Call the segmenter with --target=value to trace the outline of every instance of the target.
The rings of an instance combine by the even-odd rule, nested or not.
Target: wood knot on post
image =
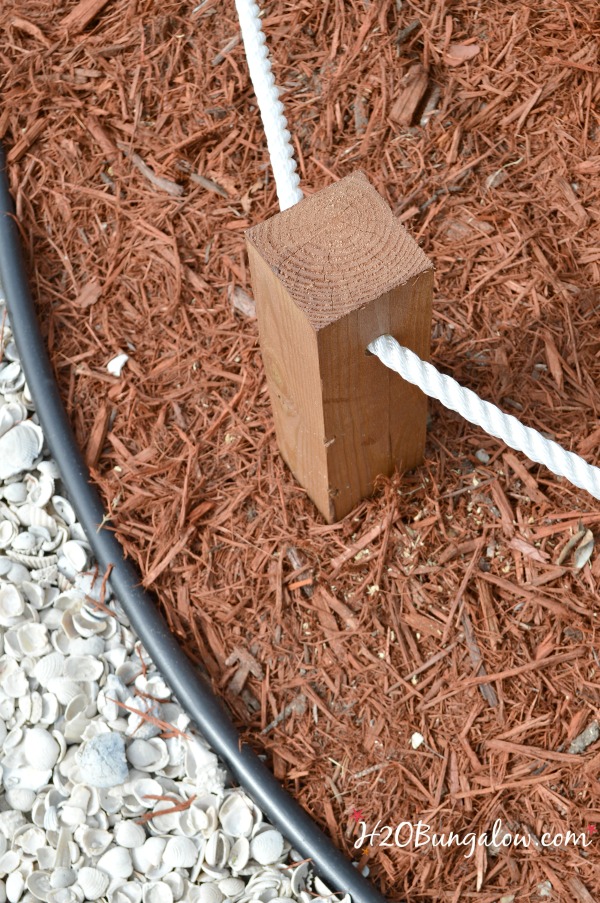
[[[260,338],[281,455],[329,523],[341,518],[372,492],[375,478],[380,474],[390,474],[395,468],[410,469],[422,461],[425,439],[426,401],[422,393],[364,353],[369,342],[385,332],[427,360],[429,356],[431,316],[432,264],[361,171],[356,172],[246,232]]]

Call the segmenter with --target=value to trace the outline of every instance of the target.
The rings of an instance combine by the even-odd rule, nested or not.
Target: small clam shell
[[[34,677],[43,688],[48,687],[48,683],[52,680],[63,676],[65,664],[65,657],[57,652],[52,652],[38,659],[32,673]]]
[[[75,830],[75,839],[85,854],[91,857],[97,857],[102,855],[108,849],[112,842],[113,838],[109,831],[83,825]]]
[[[23,594],[17,587],[9,583],[0,586],[0,625],[8,627],[12,626],[23,614],[25,610],[25,603]]]
[[[51,898],[49,895],[52,889],[50,873],[42,870],[35,870],[27,877],[26,886],[28,890],[36,900],[47,901]]]
[[[87,867],[85,866],[78,870],[77,882],[84,894],[86,899],[91,901],[96,900],[103,896],[108,887],[110,880],[109,875],[98,868]]]
[[[14,524],[7,520],[0,522],[0,548],[5,549],[10,547],[18,534],[18,529]]]
[[[55,868],[50,875],[50,883],[52,888],[55,889],[69,887],[77,881],[77,874],[73,868],[62,866],[64,867]]]
[[[96,681],[100,679],[104,671],[104,666],[102,662],[89,655],[71,655],[66,658],[65,667],[65,676],[76,681]]]
[[[169,762],[168,750],[164,741],[156,738],[148,740],[135,740],[128,746],[127,755],[128,760],[134,768],[143,771],[159,771]]]
[[[17,637],[20,648],[23,655],[37,658],[50,652],[51,648],[48,637],[48,630],[45,624],[30,622],[17,629]]]
[[[123,737],[115,732],[107,732],[96,736],[79,748],[76,756],[78,763],[85,774],[86,780],[91,786],[102,788],[112,787],[122,783],[127,779],[129,772],[125,755],[125,747]]]
[[[276,829],[268,829],[258,834],[251,840],[250,847],[251,856],[261,865],[267,865],[275,863],[282,856],[284,842],[281,834]]]
[[[31,468],[41,452],[43,444],[43,435],[40,427],[28,420],[16,424],[0,437],[0,479],[7,479]]]
[[[133,882],[126,882],[119,886],[112,898],[112,903],[141,903],[142,899],[142,889],[141,884],[138,880]]]
[[[66,559],[68,563],[75,573],[80,573],[87,569],[88,561],[88,554],[85,548],[78,542],[74,540],[68,540],[62,547],[62,554]]]
[[[113,846],[106,851],[99,859],[97,864],[99,869],[102,869],[110,875],[122,878],[127,878],[132,874],[134,869],[131,854],[129,850],[125,848],[117,846]]]
[[[228,859],[231,847],[230,841],[222,832],[217,830],[211,836],[208,840],[204,852],[204,857],[205,863],[218,869],[223,868]]]
[[[227,797],[221,806],[219,812],[219,817],[223,830],[232,837],[249,836],[252,830],[254,822],[252,808],[246,803],[242,794],[238,792],[234,792]]]
[[[224,895],[219,888],[216,883],[211,882],[207,882],[200,885],[197,890],[196,899],[197,903],[223,903]]]
[[[135,870],[145,874],[159,866],[162,862],[163,853],[167,842],[166,838],[153,836],[147,839],[144,844],[140,847],[133,849],[131,854]]]
[[[43,769],[52,769],[58,760],[61,750],[58,742],[49,732],[40,727],[35,727],[28,730],[25,736],[23,745],[23,749],[26,761],[31,765]]]
[[[302,891],[306,890],[308,882],[309,866],[307,862],[303,862],[294,869],[291,879],[291,888],[293,893],[297,895]]]
[[[44,507],[50,500],[54,492],[55,483],[53,478],[47,474],[42,474],[38,480],[30,475],[26,478],[27,490],[27,502],[40,507]]]
[[[244,869],[250,857],[250,844],[248,838],[243,836],[238,838],[232,847],[229,855],[228,864],[232,871],[238,872]]]
[[[59,495],[53,495],[51,501],[53,510],[56,514],[67,526],[71,526],[76,520],[76,515],[72,505],[67,499]]]
[[[67,707],[71,701],[81,694],[82,690],[81,686],[75,681],[62,676],[49,679],[47,683],[47,689],[54,694],[60,703]]]
[[[143,903],[173,903],[173,894],[171,888],[166,882],[159,881],[146,884],[143,888],[142,897]]]
[[[25,886],[25,878],[21,871],[15,870],[10,873],[6,879],[5,886],[5,893],[9,903],[17,903],[20,899],[23,893]]]
[[[238,878],[232,877],[227,877],[218,882],[218,888],[226,897],[235,898],[242,894],[245,889],[245,882]]]
[[[192,839],[184,836],[177,836],[169,839],[163,853],[163,861],[173,869],[180,868],[191,868],[195,863],[198,857],[198,848]]]
[[[20,523],[24,526],[29,527],[38,526],[46,528],[53,537],[56,532],[56,520],[43,509],[31,504],[26,504],[17,509],[17,512]]]
[[[7,805],[13,810],[23,812],[30,812],[36,800],[36,794],[33,790],[18,788],[6,790],[5,798]]]
[[[120,846],[125,848],[132,849],[142,846],[147,837],[146,831],[144,830],[143,826],[129,819],[117,823],[114,828],[114,834],[115,842]]]

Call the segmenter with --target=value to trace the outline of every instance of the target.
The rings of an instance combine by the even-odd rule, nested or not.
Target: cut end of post
[[[371,494],[376,476],[412,468],[422,462],[425,441],[426,401],[422,393],[386,369],[366,350],[369,342],[386,332],[426,360],[429,356],[433,266],[366,177],[360,170],[246,232],[263,357],[276,426],[277,439],[282,456],[329,523],[348,514],[361,499]]]
[[[370,183],[363,171],[357,171],[246,232],[247,239],[269,266],[313,327],[318,330],[433,267],[426,255],[393,214],[389,206]]]

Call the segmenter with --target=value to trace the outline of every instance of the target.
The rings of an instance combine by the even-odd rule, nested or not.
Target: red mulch
[[[327,527],[278,458],[254,320],[237,308],[250,289],[243,230],[278,211],[267,153],[247,71],[233,4],[171,0],[3,0],[0,122],[35,292],[64,398],[121,538],[190,654],[202,661],[253,746],[269,750],[275,772],[344,850],[368,862],[374,882],[386,893],[412,901],[513,900],[599,900],[600,741],[572,754],[569,745],[600,713],[597,552],[580,568],[566,545],[581,527],[598,536],[600,503],[433,404],[426,462],[417,472],[381,481],[380,490],[340,524]],[[596,0],[559,0],[534,5],[472,0],[275,2],[266,4],[264,22],[307,193],[362,167],[436,265],[432,359],[480,394],[598,464],[600,393],[600,63],[600,12]],[[372,847],[363,854],[354,850],[356,809],[369,825],[425,821],[438,833],[484,833],[496,822],[531,839],[529,848],[484,849],[467,859],[465,849]],[[586,831],[590,846],[543,847],[534,837]],[[122,350],[131,356],[120,378],[109,376],[105,364]],[[417,731],[426,741],[414,750],[409,739]]]

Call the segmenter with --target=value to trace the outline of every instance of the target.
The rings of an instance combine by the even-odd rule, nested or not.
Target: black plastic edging
[[[178,701],[215,752],[223,759],[236,780],[301,855],[312,860],[316,873],[335,891],[349,893],[354,903],[385,903],[384,899],[337,848],[279,783],[250,747],[242,743],[237,730],[206,680],[197,672],[169,630],[152,597],[142,586],[140,575],[124,554],[122,547],[106,523],[102,502],[79,450],[56,384],[46,347],[41,334],[27,279],[7,176],[4,152],[0,146],[0,276],[11,326],[26,378],[49,449],[60,470],[62,479],[100,567],[105,571],[111,564],[110,585],[141,641]]]

